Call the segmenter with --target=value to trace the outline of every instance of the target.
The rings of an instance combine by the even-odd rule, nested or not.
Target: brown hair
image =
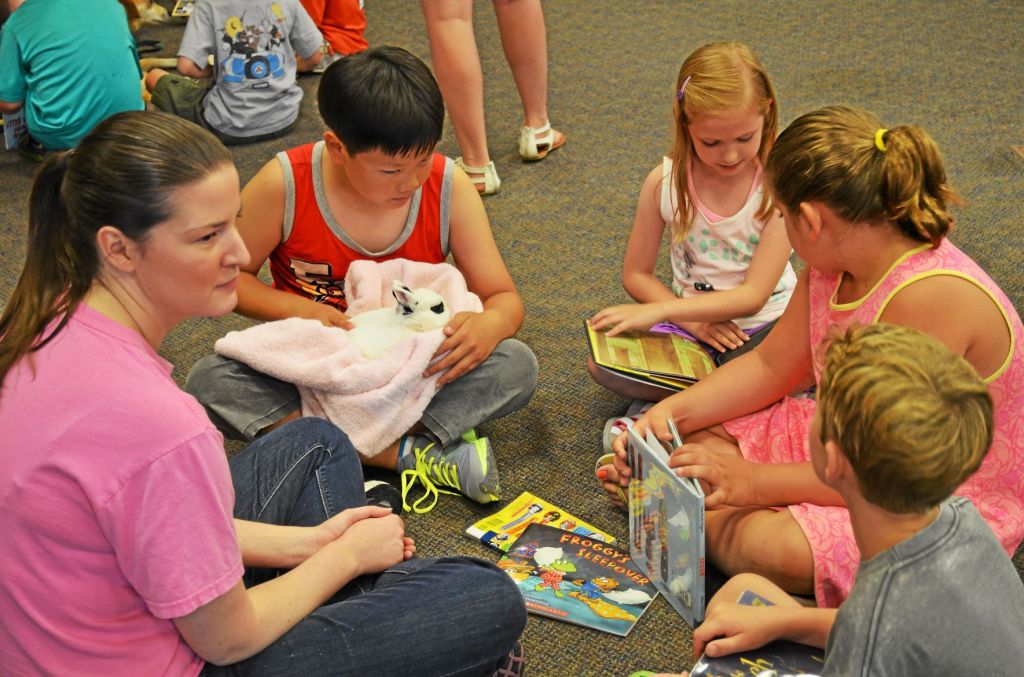
[[[790,211],[795,211],[801,202],[820,201],[836,211],[839,216],[852,223],[891,222],[910,238],[937,246],[952,228],[953,220],[946,207],[963,202],[949,184],[937,146],[921,127],[907,125],[884,130],[878,119],[869,112],[845,106],[826,107],[800,116],[782,132],[771,151],[766,167],[766,180],[773,197]]]
[[[24,355],[35,351],[54,337],[61,329],[89,289],[100,268],[95,239],[100,227],[112,225],[134,240],[143,242],[152,227],[169,219],[175,211],[170,196],[174,190],[208,176],[225,163],[231,163],[231,155],[212,134],[183,119],[162,113],[137,111],[116,114],[105,120],[86,136],[75,150],[54,155],[45,162],[35,179],[30,198],[27,254],[21,275],[0,319],[0,385],[11,367]],[[59,316],[61,321],[47,337],[41,336],[47,326]]]
[[[689,165],[695,152],[688,126],[695,118],[740,110],[750,110],[759,112],[764,118],[758,157],[763,166],[766,161],[778,128],[778,105],[775,90],[763,66],[746,45],[736,42],[709,43],[695,50],[682,64],[676,81],[673,111],[675,126],[675,139],[671,153],[673,164],[673,180],[678,203],[672,228],[673,240],[678,241],[684,237],[694,216],[694,205],[689,197],[688,184]],[[766,190],[756,218],[766,219],[771,212],[771,200]],[[678,94],[686,83],[683,95]]]
[[[817,392],[821,442],[834,441],[849,460],[865,499],[893,513],[921,513],[939,504],[981,465],[991,443],[993,423],[992,401],[986,386],[971,366],[936,339],[917,330],[890,324],[851,327],[823,344],[823,369]]]

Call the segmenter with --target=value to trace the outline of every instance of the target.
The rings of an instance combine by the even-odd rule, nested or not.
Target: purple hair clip
[[[681,102],[684,98],[685,90],[687,86],[690,81],[692,76],[688,75],[684,80],[682,85],[679,90],[676,96],[677,101]]]

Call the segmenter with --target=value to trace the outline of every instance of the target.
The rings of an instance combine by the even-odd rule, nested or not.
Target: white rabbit
[[[450,313],[442,297],[428,287],[412,290],[396,279],[392,285],[392,293],[398,304],[393,308],[383,308],[364,312],[350,318],[355,329],[349,330],[348,335],[368,359],[376,359],[403,340],[417,332],[424,332],[444,327],[450,318]]]

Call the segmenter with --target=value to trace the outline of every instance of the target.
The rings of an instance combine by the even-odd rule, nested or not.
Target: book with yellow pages
[[[581,536],[613,544],[615,538],[607,533],[570,514],[561,508],[528,492],[524,492],[499,511],[477,521],[466,529],[466,533],[471,537],[492,548],[506,553],[512,543],[523,533],[530,524],[538,523],[554,527]]]
[[[715,369],[716,363],[700,344],[676,333],[644,331],[629,331],[610,338],[604,331],[594,331],[589,322],[583,321],[593,361],[599,366],[637,381],[671,389],[681,390],[701,379]]]

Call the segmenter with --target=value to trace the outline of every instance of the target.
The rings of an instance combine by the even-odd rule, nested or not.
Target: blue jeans
[[[523,408],[531,399],[537,383],[538,363],[530,348],[515,338],[502,341],[481,365],[440,389],[426,407],[420,421],[429,437],[443,447],[448,446],[468,430],[484,422],[497,419]],[[301,409],[301,401],[295,386],[255,370],[241,362],[214,354],[200,359],[189,373],[185,387],[204,406],[211,420],[224,435],[232,439],[251,440],[264,428]]]
[[[490,675],[509,652],[526,626],[525,602],[511,579],[492,564],[471,558],[453,557],[437,559],[414,559],[395,565],[380,573],[357,578],[268,647],[251,658],[223,668],[207,664],[203,675],[452,675]],[[285,525],[312,526],[345,509],[366,504],[359,459],[347,436],[333,424],[319,418],[304,418],[285,425],[250,444],[229,462],[236,494],[235,518]],[[273,577],[277,572],[263,569],[246,570],[246,587]]]

